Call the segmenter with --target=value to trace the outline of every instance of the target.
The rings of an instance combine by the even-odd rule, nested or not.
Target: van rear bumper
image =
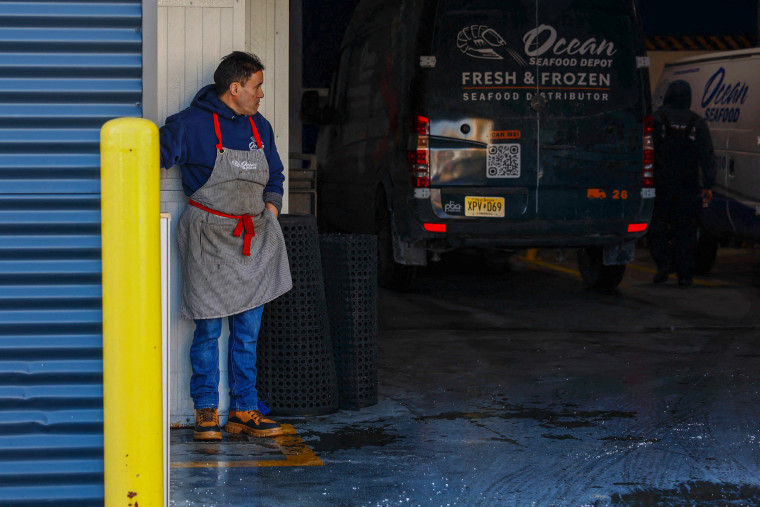
[[[591,221],[543,221],[539,220],[523,221],[496,221],[492,222],[459,220],[443,222],[446,227],[445,232],[431,232],[426,230],[422,222],[411,224],[410,235],[401,239],[412,245],[422,246],[428,250],[442,251],[464,247],[507,247],[511,248],[604,246],[638,239],[646,234],[646,229],[638,232],[628,232],[629,224],[649,224],[649,218],[640,217],[629,220]]]
[[[432,211],[430,206],[422,204],[427,201],[410,198],[406,195],[406,221],[401,214],[397,223],[400,239],[410,246],[424,246],[427,250],[443,248],[447,243],[450,249],[462,247],[506,247],[513,248],[605,246],[634,240],[645,235],[653,212],[654,198],[631,197],[625,205],[607,208],[589,209],[590,217],[584,215],[578,219],[545,219],[523,215],[512,218],[502,218],[442,217]],[[425,228],[429,223],[440,227],[445,225],[445,232],[435,232]],[[638,224],[644,229],[631,231],[628,227],[632,224]],[[560,210],[555,206],[554,212]]]

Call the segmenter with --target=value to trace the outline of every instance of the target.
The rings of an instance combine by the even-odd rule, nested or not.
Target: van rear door
[[[645,55],[633,2],[601,2],[589,0],[540,0],[537,27],[523,39],[529,66],[533,69],[540,106],[544,109],[539,114],[539,176],[535,202],[538,217],[553,220],[603,220],[632,218],[638,214],[641,202],[643,117],[648,110],[648,73],[639,68],[637,58]]]
[[[534,188],[537,177],[538,118],[527,97],[533,86],[526,84],[526,74],[531,72],[523,50],[522,35],[536,26],[536,1],[508,0],[440,0],[436,12],[429,72],[417,104],[425,104],[430,123],[430,174],[431,200],[435,214],[447,219],[497,218],[514,219],[526,218],[533,215],[528,212],[529,192]]]
[[[567,221],[622,220],[640,214],[641,188],[642,125],[648,84],[646,72],[636,68],[637,56],[644,55],[633,2],[599,2],[588,0],[441,0],[438,5],[432,48],[435,65],[430,69],[425,100],[430,123],[430,184],[434,212],[441,218]],[[481,207],[491,198],[501,200],[505,211],[500,217]]]

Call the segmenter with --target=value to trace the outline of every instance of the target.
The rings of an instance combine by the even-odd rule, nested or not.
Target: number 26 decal
[[[587,198],[592,199],[601,199],[603,200],[608,198],[608,194],[604,189],[596,188],[588,188],[587,191]],[[617,190],[612,190],[611,197],[614,200],[628,200],[628,190],[619,190],[615,189]]]

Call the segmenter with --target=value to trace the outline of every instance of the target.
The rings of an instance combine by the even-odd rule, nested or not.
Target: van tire
[[[592,290],[599,292],[613,292],[621,282],[625,273],[626,265],[604,265],[603,260],[603,252],[601,247],[588,247],[577,250],[578,263],[580,274],[586,288]]]
[[[698,275],[708,275],[714,264],[716,259],[719,242],[717,238],[701,227],[698,230],[697,242],[694,259],[694,272]]]
[[[379,195],[376,204],[376,209],[377,261],[378,283],[380,287],[400,292],[405,292],[409,290],[416,276],[416,267],[399,264],[394,260],[391,215],[384,205],[384,196]]]

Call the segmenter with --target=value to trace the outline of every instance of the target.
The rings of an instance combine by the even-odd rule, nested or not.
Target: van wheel
[[[401,292],[405,292],[409,290],[416,276],[416,267],[404,265],[396,263],[393,254],[393,247],[391,217],[389,212],[385,208],[382,199],[378,199],[376,211],[377,250],[378,264],[378,286]]]
[[[700,227],[698,230],[698,235],[694,261],[695,263],[695,274],[700,275],[707,275],[712,268],[716,259],[719,243],[717,238]]]
[[[603,255],[601,247],[587,247],[578,250],[577,253],[579,270],[583,281],[586,288],[600,292],[611,292],[615,290],[622,280],[626,267],[625,265],[603,265]]]

